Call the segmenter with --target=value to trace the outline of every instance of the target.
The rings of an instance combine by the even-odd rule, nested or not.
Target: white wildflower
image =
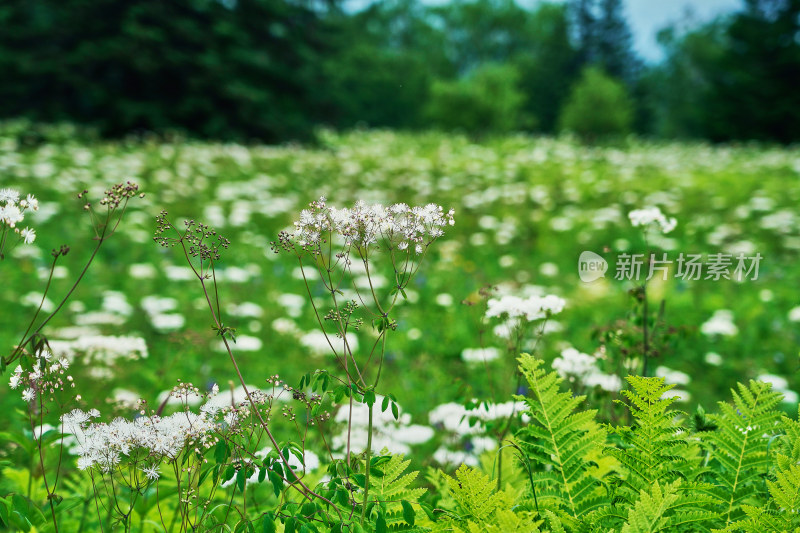
[[[160,474],[158,464],[144,467],[140,470],[146,475],[147,479],[151,480],[155,480],[159,478]]]
[[[704,335],[711,336],[717,335],[724,336],[734,336],[738,334],[738,328],[733,322],[733,313],[728,310],[717,310],[708,320],[701,325],[701,331]]]
[[[27,227],[20,231],[20,236],[25,244],[31,244],[35,241],[36,235],[34,230],[28,227]]]
[[[632,210],[628,215],[632,225],[636,227],[642,226],[646,228],[652,225],[657,225],[662,233],[669,233],[676,227],[677,223],[676,218],[667,218],[658,207],[649,207],[642,209]]]
[[[462,351],[461,357],[466,363],[487,362],[492,361],[499,358],[501,354],[500,350],[494,347],[488,347],[486,348],[467,348]]]
[[[0,203],[15,204],[19,202],[20,193],[16,189],[4,188],[0,190]]]

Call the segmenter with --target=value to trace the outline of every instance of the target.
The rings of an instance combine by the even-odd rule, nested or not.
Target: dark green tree
[[[625,17],[622,0],[570,0],[568,5],[573,29],[572,33],[578,50],[578,55],[581,65],[597,65],[610,75],[632,85],[640,68],[640,62],[633,49],[632,33]]]
[[[800,139],[800,41],[800,0],[746,0],[745,9],[733,17],[726,33],[727,43],[718,67],[712,74],[712,87],[707,103],[710,114],[706,123],[708,136],[714,140],[751,139],[790,142]]]
[[[560,116],[560,126],[562,130],[574,133],[585,140],[592,141],[602,138],[624,135],[630,133],[633,117],[634,106],[625,86],[619,81],[607,75],[597,67],[587,67],[583,72],[581,77],[572,90]]]
[[[527,115],[536,119],[536,129],[550,134],[556,130],[559,112],[570,89],[577,79],[580,72],[580,60],[578,52],[570,40],[567,10],[563,4],[543,3],[528,15],[526,29],[531,38],[530,44],[514,56],[512,61],[520,73],[520,87],[527,99],[523,109]]]
[[[333,126],[345,128],[361,124],[373,127],[388,127],[403,128],[424,126],[421,110],[427,100],[432,79],[437,76],[452,76],[453,70],[444,55],[444,35],[429,24],[426,8],[414,0],[398,0],[373,4],[363,11],[353,14],[341,14],[335,18],[338,31],[335,38],[335,53],[327,55],[325,63],[325,75],[330,85],[329,96],[324,121]]]
[[[327,52],[327,28],[320,11],[296,3],[277,0],[240,0],[225,2],[209,0],[139,0],[128,2],[116,0],[7,0],[0,9],[0,67],[13,83],[0,84],[0,116],[26,116],[41,121],[70,120],[96,125],[104,134],[119,135],[135,130],[183,129],[200,136],[271,141],[308,137],[319,103],[319,90],[322,86],[320,60]]]

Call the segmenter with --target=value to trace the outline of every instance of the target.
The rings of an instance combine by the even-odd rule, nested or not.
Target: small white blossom
[[[646,228],[652,225],[657,225],[661,232],[666,234],[670,232],[676,227],[677,223],[676,218],[667,218],[658,207],[649,207],[642,209],[632,210],[628,215],[632,225],[636,227],[642,226]]]
[[[157,480],[160,476],[158,465],[152,465],[141,468],[142,472],[146,475],[147,479],[152,480]]]
[[[27,227],[20,231],[20,236],[25,244],[31,244],[35,241],[36,235],[34,230],[28,227]]]
[[[711,336],[717,335],[722,336],[734,336],[738,334],[738,329],[733,320],[733,313],[728,310],[717,310],[708,320],[701,325],[701,331],[704,335]]]
[[[19,202],[20,193],[16,189],[4,188],[0,190],[0,203],[15,204]]]

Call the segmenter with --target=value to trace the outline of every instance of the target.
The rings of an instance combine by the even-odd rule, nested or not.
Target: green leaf
[[[364,394],[364,403],[365,403],[370,407],[371,407],[375,404],[376,400],[376,396],[374,391],[372,390],[367,390]]]
[[[264,516],[262,523],[262,533],[276,533],[277,529],[275,522],[275,515],[271,512],[267,512]]]
[[[405,522],[412,526],[414,525],[415,517],[415,513],[412,506],[409,502],[405,500],[401,500],[401,504],[403,509],[403,518]]]
[[[378,517],[376,522],[375,533],[387,533],[387,526],[386,521],[383,515],[383,513],[379,513]]]
[[[270,470],[268,475],[271,483],[272,483],[275,496],[279,497],[283,487],[283,479],[279,475],[274,472]]]
[[[229,454],[229,448],[227,442],[223,440],[218,443],[215,448],[214,456],[217,463],[223,463],[226,461]]]

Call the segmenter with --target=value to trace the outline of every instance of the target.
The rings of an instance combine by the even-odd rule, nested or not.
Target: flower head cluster
[[[75,360],[80,356],[85,365],[97,365],[112,366],[119,360],[135,360],[148,358],[148,348],[144,338],[132,336],[118,336],[84,335],[74,340],[51,340],[50,345],[52,350],[70,360]]]
[[[138,196],[141,198],[145,195],[138,192],[139,188],[137,184],[136,184],[129,181],[125,183],[116,184],[109,189],[105,191],[104,196],[100,201],[100,205],[107,205],[111,209],[116,209],[121,203],[125,202],[129,199]]]
[[[658,207],[648,207],[631,211],[628,215],[632,225],[635,227],[643,226],[647,229],[652,225],[656,225],[662,233],[669,233],[676,227],[677,223],[676,218],[667,218]]]
[[[561,377],[572,382],[577,382],[587,387],[598,387],[603,390],[612,392],[619,391],[622,387],[622,381],[617,375],[603,373],[597,365],[598,358],[594,356],[580,352],[573,347],[562,350],[561,355],[553,360],[552,367]]]
[[[15,390],[22,388],[22,399],[27,402],[33,401],[39,394],[53,394],[57,391],[63,391],[65,387],[74,388],[74,382],[72,376],[67,374],[70,364],[68,360],[64,358],[56,359],[49,350],[45,349],[38,353],[31,370],[24,370],[22,365],[18,365],[11,376],[9,383],[10,388]]]
[[[25,244],[29,244],[33,243],[36,237],[35,231],[28,227],[20,229],[17,225],[24,220],[25,211],[29,209],[37,211],[39,207],[38,200],[32,195],[22,198],[20,194],[16,189],[4,188],[0,190],[0,234],[11,228],[22,239]]]
[[[367,424],[370,408],[373,414],[372,445],[375,449],[385,448],[392,453],[407,454],[411,452],[411,446],[421,444],[430,440],[434,437],[434,429],[428,426],[411,423],[411,414],[404,413],[398,405],[398,416],[396,420],[390,410],[382,411],[380,405],[384,398],[378,395],[376,403],[370,406],[363,404],[355,404],[351,407],[347,404],[342,405],[335,416],[334,420],[342,425],[342,431],[338,434],[334,435],[331,443],[335,448],[344,452],[349,441],[351,448],[355,451],[366,449],[370,431]],[[348,435],[348,421],[350,421],[350,427]]]
[[[729,310],[717,310],[708,320],[701,325],[700,329],[703,334],[707,336],[734,336],[738,334],[738,329],[734,322],[734,314]]]
[[[492,298],[488,300],[487,305],[486,318],[500,317],[517,318],[523,318],[528,321],[533,321],[545,318],[560,313],[563,309],[566,303],[564,299],[554,295],[536,296],[536,295],[525,298],[512,295],[505,295],[499,298]]]
[[[295,234],[281,239],[283,245],[287,244],[285,239],[293,240],[306,250],[313,251],[331,235],[344,239],[345,246],[361,248],[381,242],[387,243],[389,247],[400,251],[411,250],[420,255],[432,241],[444,234],[443,228],[448,225],[454,225],[454,210],[444,211],[443,207],[432,203],[424,206],[411,207],[403,203],[386,206],[380,204],[368,205],[360,200],[351,208],[337,208],[328,206],[324,197],[309,204],[309,208],[301,211],[299,220],[294,222]]]
[[[98,466],[103,472],[108,472],[123,460],[123,456],[131,456],[135,452],[145,451],[149,457],[158,461],[165,457],[169,460],[175,459],[189,442],[201,445],[212,442],[212,432],[216,426],[214,419],[204,413],[197,414],[189,411],[183,411],[164,417],[156,416],[145,416],[131,420],[117,418],[110,423],[89,423],[90,419],[98,417],[100,413],[95,410],[87,412],[76,409],[61,418],[64,430],[75,437],[79,454],[78,467],[83,470]],[[156,475],[156,471],[151,469],[150,479]]]
[[[216,261],[220,259],[222,250],[229,247],[230,241],[221,235],[217,234],[216,230],[207,225],[191,220],[186,220],[184,224],[186,229],[182,234],[167,220],[167,211],[162,211],[157,218],[157,228],[153,240],[163,247],[170,247],[182,242],[191,257],[199,257],[201,261]],[[180,237],[171,237],[164,234],[173,232],[180,233]]]

